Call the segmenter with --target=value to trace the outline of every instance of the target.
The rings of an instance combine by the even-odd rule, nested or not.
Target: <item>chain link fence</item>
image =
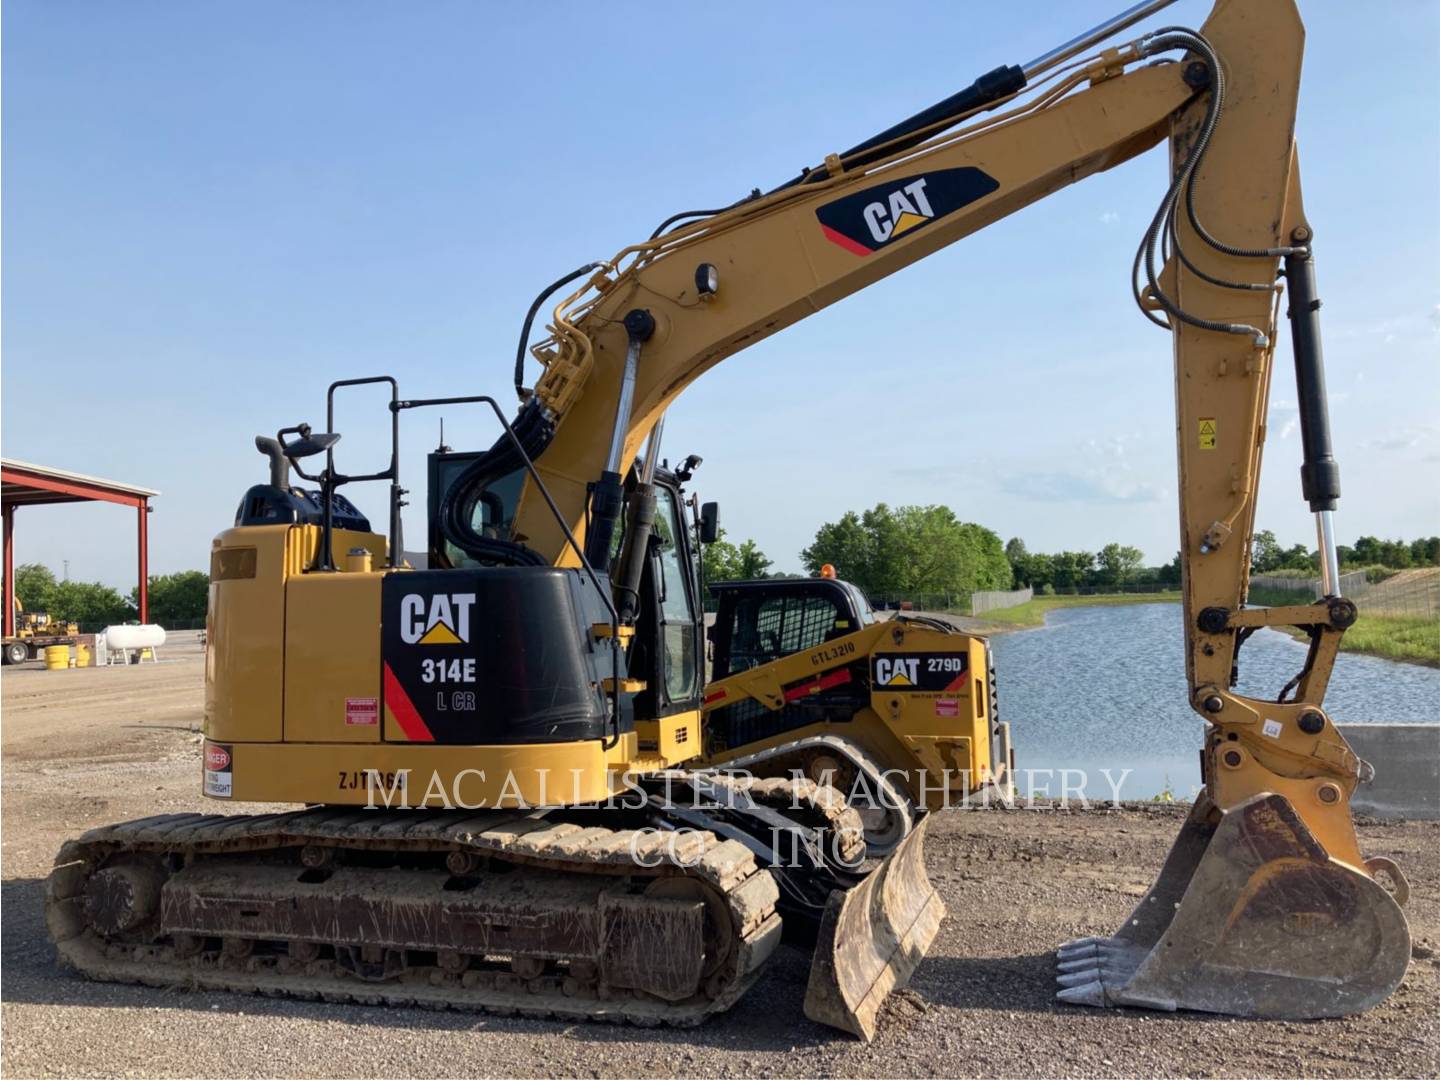
[[[977,616],[992,611],[1015,607],[1032,599],[1034,594],[1031,586],[1019,590],[1007,591],[979,591],[971,594],[970,605],[971,614]]]
[[[1371,580],[1372,574],[1363,569],[1341,574],[1338,583],[1340,594],[1352,600],[1362,612],[1440,620],[1440,569],[1402,571],[1378,581]],[[1279,575],[1253,575],[1250,580],[1254,602],[1285,602],[1286,595],[1292,595],[1291,603],[1305,603],[1320,599],[1323,593],[1320,579]]]

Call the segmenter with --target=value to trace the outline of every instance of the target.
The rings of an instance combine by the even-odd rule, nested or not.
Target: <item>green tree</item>
[[[1123,585],[1132,579],[1142,567],[1144,555],[1140,548],[1112,543],[1108,544],[1098,553],[1095,577],[1097,583],[1112,586]]]
[[[1053,555],[1041,553],[1034,553],[1027,556],[1023,565],[1024,581],[1017,576],[1016,585],[1020,587],[1028,585],[1038,592],[1049,586],[1053,591],[1055,575],[1055,564]]]
[[[1264,530],[1253,535],[1251,554],[1251,572],[1263,574],[1281,568],[1284,554],[1272,530]]]
[[[883,502],[859,515],[848,511],[839,521],[821,525],[814,542],[800,554],[804,565],[814,574],[826,563],[833,564],[839,577],[853,582],[874,596],[914,596],[929,593],[947,593],[959,596],[978,590],[1009,588],[1014,577],[999,535],[979,524],[962,522],[945,506],[909,506],[892,509]]]
[[[1396,569],[1408,568],[1411,564],[1411,550],[1409,545],[1399,540],[1384,541],[1380,546],[1380,563],[1385,566]]]
[[[51,601],[57,582],[53,572],[46,566],[36,563],[28,563],[15,568],[15,594],[26,611],[36,612],[51,611]]]
[[[705,582],[744,580],[767,577],[772,562],[758,547],[752,539],[748,539],[738,546],[724,539],[725,535],[722,527],[715,542],[704,547],[702,556],[703,574]]]
[[[1005,543],[1005,555],[1011,567],[1013,581],[1016,587],[1022,588],[1031,583],[1028,572],[1029,553],[1023,540],[1018,537],[1014,537]]]
[[[1354,546],[1354,562],[1359,565],[1375,565],[1380,563],[1380,542],[1377,538],[1370,536],[1363,536],[1358,538]]]
[[[1304,544],[1297,544],[1283,552],[1279,569],[1286,569],[1303,570],[1316,568],[1316,564],[1309,549]]]
[[[134,617],[135,611],[116,589],[99,583],[66,581],[56,584],[48,600],[47,611],[55,621],[79,623],[83,631],[97,631],[109,625],[122,623]]]
[[[1054,567],[1053,583],[1057,590],[1073,590],[1086,583],[1094,569],[1095,557],[1093,553],[1064,551],[1052,556]]]
[[[740,545],[739,552],[742,576],[746,579],[755,579],[768,577],[772,561],[759,548],[754,539],[747,539]]]
[[[1440,565],[1440,535],[1414,540],[1411,545],[1411,561],[1413,565],[1419,566]]]
[[[1158,569],[1157,580],[1163,584],[1179,586],[1182,576],[1181,555],[1178,551],[1173,560]]]
[[[167,575],[150,576],[148,584],[149,619],[163,626],[197,622],[205,618],[208,606],[208,576],[204,571],[193,570]],[[138,591],[131,589],[130,606],[138,611]]]

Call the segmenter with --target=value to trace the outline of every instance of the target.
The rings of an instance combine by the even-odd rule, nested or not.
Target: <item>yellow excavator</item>
[[[868,1037],[884,999],[921,961],[944,910],[921,864],[928,795],[897,791],[910,833],[866,863],[855,812],[833,788],[802,776],[733,775],[708,765],[823,758],[860,776],[874,761],[969,766],[959,790],[998,780],[999,750],[984,642],[915,618],[879,625],[832,607],[827,627],[789,635],[738,586],[713,642],[722,666],[704,687],[700,607],[677,470],[659,466],[664,417],[672,400],[703,372],[756,341],[1070,184],[1168,141],[1167,181],[1131,268],[1134,300],[1174,341],[1187,693],[1208,726],[1201,793],[1153,887],[1117,932],[1060,947],[1061,1001],[1290,1018],[1338,1016],[1374,1006],[1398,985],[1410,955],[1400,868],[1361,852],[1348,803],[1370,772],[1334,727],[1322,704],[1340,639],[1356,608],[1338,593],[1332,514],[1340,491],[1325,403],[1311,226],[1304,214],[1293,128],[1305,31],[1292,0],[1221,0],[1199,30],[1171,26],[1105,45],[1167,2],[1148,0],[1026,64],[998,67],[946,100],[776,186],[720,209],[673,214],[647,239],[542,291],[524,322],[514,377],[522,404],[512,421],[490,396],[405,399],[388,376],[333,383],[327,402],[356,383],[390,389],[391,463],[379,473],[346,475],[335,468],[336,433],[298,424],[256,441],[271,462],[270,482],[253,487],[212,549],[203,792],[215,800],[311,804],[308,810],[256,815],[165,815],[96,829],[61,848],[47,888],[47,923],[63,960],[94,979],[683,1025],[730,1006],[757,975],[785,925],[816,934],[806,1014]],[[1326,597],[1311,605],[1247,608],[1248,549],[1281,310],[1290,320],[1304,452],[1302,491],[1317,519]],[[487,451],[430,455],[427,568],[410,567],[400,533],[399,421],[414,409],[488,408],[503,432]],[[1234,692],[1240,648],[1262,626],[1302,627],[1312,643],[1301,672],[1269,700]],[[389,521],[377,532],[339,490],[365,480],[389,484]],[[534,315],[558,292],[546,338],[529,349]],[[543,370],[525,386],[526,348]]]

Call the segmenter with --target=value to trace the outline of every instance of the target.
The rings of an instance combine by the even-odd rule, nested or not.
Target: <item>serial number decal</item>
[[[396,782],[397,774],[392,771],[383,773],[378,770],[370,769],[362,770],[342,770],[338,772],[339,781],[337,785],[338,790],[355,790],[368,788],[373,777],[373,783],[378,786],[382,785],[387,789],[394,788]]]
[[[854,641],[843,641],[811,653],[812,666],[823,667],[838,659],[854,654],[857,650]]]

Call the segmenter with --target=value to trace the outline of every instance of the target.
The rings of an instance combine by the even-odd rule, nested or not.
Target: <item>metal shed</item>
[[[14,515],[17,507],[91,501],[107,502],[134,507],[137,511],[138,613],[140,623],[148,623],[148,525],[149,501],[161,494],[156,490],[6,458],[0,460],[0,512],[3,516],[3,635],[8,638],[14,634],[14,577],[13,554]]]

